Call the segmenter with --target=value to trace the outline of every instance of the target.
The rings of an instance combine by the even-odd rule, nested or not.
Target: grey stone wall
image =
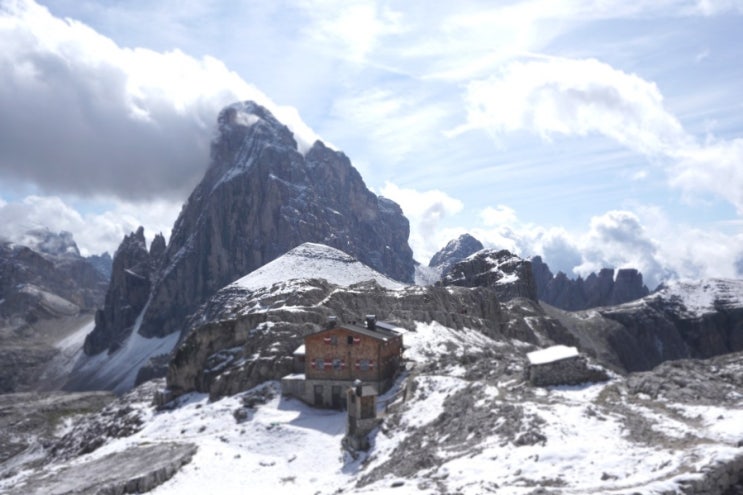
[[[577,356],[575,357],[538,365],[530,365],[527,372],[529,381],[535,386],[577,385],[582,383],[606,381],[608,378],[606,371],[598,367],[589,366],[584,356]]]

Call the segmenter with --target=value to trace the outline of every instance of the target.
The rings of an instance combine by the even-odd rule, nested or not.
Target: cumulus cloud
[[[462,202],[439,190],[420,191],[409,188],[402,188],[388,181],[381,191],[382,195],[391,199],[399,204],[411,225],[409,243],[417,259],[425,264],[451,237],[446,237],[452,233],[443,227],[444,221],[460,212],[464,206]]]
[[[291,128],[300,142],[312,142],[316,137],[292,108],[277,106],[263,93],[243,80],[220,61],[211,57],[196,59],[177,50],[165,53],[138,48],[123,48],[80,22],[55,18],[47,9],[29,0],[9,0],[0,5],[0,76],[3,81],[0,92],[0,174],[36,184],[45,192],[87,195],[113,194],[121,198],[148,199],[155,197],[181,198],[195,185],[208,164],[208,149],[218,111],[235,100],[253,99],[266,106]]]
[[[740,247],[743,243],[743,234],[729,234],[711,229],[699,229],[671,219],[660,207],[643,206],[634,211],[614,210],[592,217],[585,229],[570,232],[562,228],[542,226],[520,221],[514,211],[507,223],[475,226],[468,230],[487,246],[500,249],[508,249],[523,257],[542,256],[553,272],[561,271],[571,276],[586,276],[603,268],[636,268],[642,272],[647,285],[652,289],[665,280],[679,278],[694,279],[714,277],[739,277],[743,258]]]
[[[650,237],[635,214],[627,211],[610,211],[602,215],[591,218],[588,232],[582,236],[581,243],[583,247],[582,254],[583,262],[574,268],[574,272],[585,276],[592,272],[596,272],[605,267],[618,268],[632,267],[641,271],[644,275],[647,283],[653,287],[657,286],[661,281],[670,277],[672,273],[666,273],[660,261],[659,244]]]
[[[662,95],[656,85],[634,74],[629,74],[594,59],[571,59],[551,57],[539,57],[507,64],[491,77],[471,82],[467,87],[465,101],[467,112],[467,122],[448,133],[454,135],[473,129],[486,129],[497,141],[502,134],[525,130],[536,133],[546,140],[561,136],[579,136],[602,135],[664,167],[668,173],[670,184],[681,188],[689,194],[709,193],[722,197],[743,212],[743,139],[719,140],[711,136],[702,143],[685,131],[679,120],[664,107]]]
[[[0,223],[3,227],[1,234],[3,238],[17,242],[23,239],[25,231],[40,228],[47,228],[53,232],[66,231],[73,232],[75,240],[83,255],[97,254],[108,251],[112,255],[125,235],[135,230],[142,224],[140,219],[146,218],[145,228],[148,241],[159,231],[169,238],[171,228],[179,211],[179,204],[161,200],[136,204],[117,202],[101,213],[91,213],[81,214],[73,206],[56,196],[29,196],[18,202],[5,202],[0,199]]]

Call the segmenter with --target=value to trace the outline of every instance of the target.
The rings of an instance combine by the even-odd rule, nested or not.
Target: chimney
[[[366,325],[369,330],[375,330],[376,326],[376,316],[372,314],[368,314],[367,316],[366,314]]]
[[[326,329],[331,329],[336,327],[337,325],[337,316],[333,315],[331,315],[330,317],[329,315],[326,325]]]

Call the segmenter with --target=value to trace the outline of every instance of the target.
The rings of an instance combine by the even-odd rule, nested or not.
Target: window
[[[352,335],[348,335],[347,338],[347,345],[353,345],[354,341],[354,339]]]
[[[324,359],[320,358],[316,358],[314,361],[314,365],[315,369],[319,370],[323,370],[324,368]]]
[[[361,359],[359,362],[359,369],[362,371],[368,371],[370,368],[370,360],[368,359]]]
[[[339,358],[334,358],[332,361],[332,366],[334,370],[339,370],[343,368],[344,366],[344,362]]]
[[[332,337],[331,335],[331,345],[338,345],[338,337],[337,335],[333,335]]]

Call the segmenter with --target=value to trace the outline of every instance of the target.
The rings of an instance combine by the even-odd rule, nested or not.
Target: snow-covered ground
[[[536,389],[524,384],[517,372],[507,377],[471,378],[472,369],[488,370],[504,359],[526,360],[512,356],[517,346],[507,341],[495,341],[474,330],[455,330],[436,323],[418,323],[415,331],[405,331],[406,355],[412,362],[395,387],[379,400],[382,405],[395,401],[396,407],[385,414],[383,426],[372,434],[372,450],[354,459],[340,448],[346,421],[344,413],[311,408],[295,399],[279,397],[277,382],[261,385],[275,392],[265,403],[246,410],[242,398],[256,394],[256,390],[210,402],[204,394],[183,395],[172,410],[157,412],[147,398],[131,404],[145,421],[140,431],[128,437],[108,440],[101,448],[69,462],[83,463],[142,444],[189,442],[199,447],[191,462],[151,493],[159,495],[218,493],[222,494],[263,493],[283,494],[394,493],[530,494],[539,486],[561,494],[610,493],[614,494],[655,493],[676,489],[680,480],[696,476],[702,467],[743,454],[737,443],[743,439],[743,394],[733,393],[725,405],[686,405],[628,393],[621,377],[604,384]],[[0,492],[31,473],[24,472],[0,481]],[[248,413],[238,422],[236,410]],[[132,345],[145,345],[136,339]]]
[[[383,287],[390,289],[402,289],[405,285],[391,279],[368,267],[351,256],[336,249],[324,245],[311,243],[304,243],[273,261],[265,265],[236,281],[231,285],[251,290],[255,290],[269,287],[276,283],[296,279],[322,278],[336,285],[347,287],[353,284],[370,280],[375,280]]]

